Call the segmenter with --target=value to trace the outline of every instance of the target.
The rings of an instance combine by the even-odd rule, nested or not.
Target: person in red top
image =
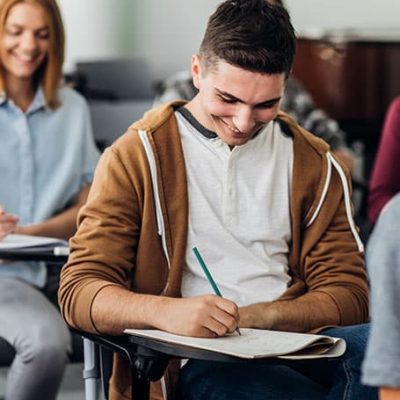
[[[376,157],[371,177],[369,190],[368,203],[368,219],[374,225],[382,209],[389,200],[400,191],[400,176],[397,164],[400,158],[400,96],[392,101],[388,109],[385,119],[379,147]]]

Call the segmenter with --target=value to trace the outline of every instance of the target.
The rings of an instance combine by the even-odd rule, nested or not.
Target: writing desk
[[[132,398],[139,400],[148,400],[149,396],[149,387],[150,381],[155,381],[160,379],[163,375],[169,361],[173,359],[184,359],[188,358],[215,361],[244,362],[242,358],[230,356],[206,350],[191,348],[176,344],[167,343],[152,339],[131,335],[114,336],[106,335],[97,335],[76,331],[84,337],[85,359],[85,368],[84,375],[86,391],[86,400],[93,400],[97,397],[92,397],[96,391],[93,387],[93,379],[97,379],[101,378],[104,393],[108,393],[108,380],[111,373],[111,361],[112,357],[103,352],[102,349],[123,355],[129,362],[132,367]],[[93,348],[93,343],[99,347],[99,349]],[[256,360],[248,360],[253,363]]]
[[[130,335],[115,336],[107,335],[97,335],[78,331],[84,337],[85,357],[85,369],[84,374],[86,391],[86,400],[96,400],[98,397],[90,397],[95,391],[92,386],[92,378],[102,379],[104,393],[108,393],[108,381],[111,374],[112,351],[121,354],[128,360],[132,368],[132,390],[131,397],[136,400],[148,400],[150,381],[159,380],[163,375],[169,361],[173,359],[195,359],[213,361],[251,363],[265,362],[266,358],[246,359],[219,353],[212,351],[189,347],[183,345],[164,342],[156,339]],[[269,357],[268,362],[272,364],[290,365],[297,361]],[[111,354],[103,355],[104,349]],[[310,360],[301,360],[306,363]]]

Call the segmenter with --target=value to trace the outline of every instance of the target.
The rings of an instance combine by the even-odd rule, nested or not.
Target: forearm
[[[41,223],[23,226],[18,226],[15,231],[16,233],[39,236],[46,236],[55,237],[68,240],[76,231],[76,220],[78,212],[81,207],[73,206],[67,210]]]
[[[157,314],[162,304],[166,299],[158,296],[144,295],[135,293],[119,286],[107,286],[97,294],[92,304],[91,315],[94,324],[99,332],[110,334],[121,334],[125,328],[157,328]]]
[[[400,388],[395,388],[381,387],[379,391],[379,399],[382,400],[399,400],[400,398]]]
[[[86,185],[77,196],[72,206],[60,213],[40,223],[22,226],[17,226],[15,230],[16,233],[40,236],[49,236],[68,240],[76,232],[76,220],[79,211],[86,201],[90,186]]]
[[[304,295],[292,300],[286,300],[255,304],[244,307],[239,310],[240,320],[239,326],[255,328],[297,332],[308,332],[323,326],[335,326],[339,324],[340,320],[339,310],[334,302],[329,295],[321,292],[313,292]]]
[[[111,334],[121,334],[125,328],[154,328],[181,335],[204,337],[211,337],[222,336],[236,329],[238,320],[238,308],[233,302],[214,295],[194,297],[185,299],[162,296],[147,295],[134,293],[120,286],[105,286],[99,291],[93,301],[91,309],[91,318],[96,328],[99,332]]]

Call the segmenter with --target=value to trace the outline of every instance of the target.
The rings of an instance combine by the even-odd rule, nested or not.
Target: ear
[[[196,54],[192,56],[192,60],[191,69],[193,79],[193,83],[195,87],[199,90],[200,88],[201,67],[201,65],[199,55]]]

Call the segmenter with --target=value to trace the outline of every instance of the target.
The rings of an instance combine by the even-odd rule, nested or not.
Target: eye
[[[48,30],[42,30],[44,31],[40,31],[36,33],[36,38],[41,40],[45,40],[49,39],[50,35]]]
[[[36,36],[38,37],[37,38],[41,40],[48,40],[49,38],[49,34],[40,34]]]
[[[255,108],[258,109],[271,109],[275,107],[279,102],[277,101],[273,101],[275,102],[268,102],[256,105]]]
[[[21,34],[23,32],[19,29],[15,28],[6,28],[5,30],[6,34],[10,35],[11,36],[17,36]]]
[[[219,95],[218,94],[219,99],[223,102],[229,104],[234,104],[238,101],[235,99],[229,98]]]

